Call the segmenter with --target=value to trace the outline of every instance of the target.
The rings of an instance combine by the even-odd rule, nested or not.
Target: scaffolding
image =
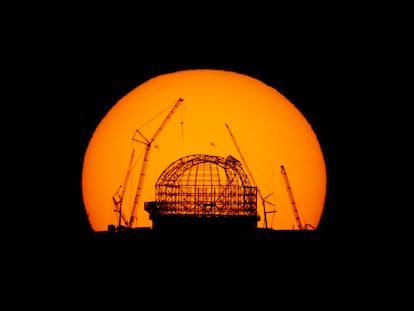
[[[228,218],[247,218],[256,223],[259,219],[257,211],[257,187],[251,185],[248,177],[244,171],[241,164],[237,159],[230,155],[225,158],[219,156],[200,154],[194,154],[179,159],[168,166],[159,177],[155,185],[155,201],[145,202],[144,209],[149,213],[152,220],[168,215],[186,217],[190,219],[199,218],[215,218],[219,219]]]

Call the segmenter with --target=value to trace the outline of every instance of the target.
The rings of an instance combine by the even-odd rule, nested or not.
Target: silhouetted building
[[[202,154],[195,154],[180,158],[168,166],[159,177],[155,185],[155,201],[144,202],[144,208],[149,214],[153,229],[162,231],[167,230],[224,230],[228,231],[237,230],[247,231],[257,228],[257,223],[260,218],[257,212],[257,187],[251,185],[250,181],[241,164],[237,159],[230,155],[226,158],[218,156]]]

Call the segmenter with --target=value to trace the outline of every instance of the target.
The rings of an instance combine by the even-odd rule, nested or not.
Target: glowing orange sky
[[[180,97],[184,99],[153,144],[151,151],[138,210],[136,227],[151,227],[151,222],[143,207],[145,202],[154,200],[155,184],[158,177],[171,163],[184,156],[200,153],[223,156],[231,155],[242,161],[225,125],[229,125],[260,191],[274,206],[266,205],[268,211],[275,209],[276,213],[267,214],[268,227],[275,229],[298,229],[280,169],[281,164],[285,166],[302,223],[318,227],[323,210],[326,193],[326,171],[324,159],[318,140],[310,125],[298,109],[278,91],[255,78],[229,71],[200,69],[174,72],[157,76],[136,87],[118,101],[100,122],[91,138],[84,157],[82,176],[82,189],[84,202],[90,224],[95,231],[106,231],[109,224],[117,224],[112,197],[125,179],[131,151],[135,148],[135,159],[123,206],[124,212],[129,216],[131,210],[144,155],[145,145],[131,140],[137,128],[149,141],[160,126],[170,110]],[[258,197],[259,227],[264,227],[263,207]]]

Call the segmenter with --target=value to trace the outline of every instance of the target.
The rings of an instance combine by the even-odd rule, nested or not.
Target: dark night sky
[[[119,45],[120,50],[112,54],[105,50],[105,42],[91,48],[86,44],[84,48],[75,51],[76,57],[69,58],[68,62],[58,68],[65,77],[57,81],[59,91],[55,111],[63,118],[56,125],[61,136],[58,143],[62,145],[65,156],[71,155],[67,159],[61,176],[66,176],[67,186],[62,194],[64,211],[61,216],[60,229],[64,228],[76,235],[88,230],[88,226],[83,209],[80,184],[83,156],[94,129],[109,110],[119,99],[141,83],[160,74],[187,69],[209,68],[235,71],[258,79],[275,88],[291,101],[302,113],[312,126],[320,142],[327,166],[328,186],[325,210],[320,225],[321,230],[334,231],[346,224],[346,211],[342,175],[346,169],[341,163],[343,152],[347,152],[347,136],[343,127],[350,120],[345,120],[350,103],[349,82],[345,84],[350,69],[348,64],[335,54],[335,42],[322,42],[324,38],[315,38],[310,34],[291,38],[292,42],[270,42],[255,38],[253,43],[241,38],[235,43],[196,40],[196,42],[170,39],[168,43],[152,46],[147,43],[132,47]]]
[[[203,307],[236,309],[251,304],[258,309],[281,306],[333,308],[362,305],[361,300],[381,303],[389,297],[398,302],[385,288],[400,284],[388,278],[406,276],[408,270],[401,271],[399,246],[385,234],[379,235],[390,222],[397,225],[406,218],[402,212],[411,205],[384,204],[381,190],[373,185],[372,181],[388,184],[402,182],[382,176],[389,169],[389,159],[379,160],[380,155],[394,150],[387,145],[395,139],[388,131],[391,126],[388,114],[398,102],[387,100],[385,106],[381,106],[387,67],[396,67],[408,76],[407,66],[399,60],[399,54],[398,36],[411,19],[392,13],[388,3],[371,5],[292,1],[263,4],[242,1],[225,8],[224,1],[217,5],[210,2],[180,3],[135,2],[129,7],[109,2],[77,6],[72,3],[42,5],[38,2],[21,6],[5,25],[3,40],[3,89],[10,94],[4,106],[16,111],[17,120],[9,120],[10,112],[3,113],[4,155],[18,159],[17,164],[5,163],[5,170],[12,172],[12,178],[4,180],[4,200],[4,265],[10,277],[4,281],[16,305],[15,292],[25,292],[31,304],[99,307],[114,303],[117,308],[140,307],[143,301],[155,308],[167,303],[169,308],[190,306],[191,310]],[[318,138],[325,158],[328,179],[326,202],[316,240],[311,236],[267,236],[256,245],[233,245],[227,241],[215,246],[214,241],[188,243],[172,243],[168,240],[153,244],[138,240],[89,240],[90,229],[82,202],[81,183],[83,157],[94,130],[105,115],[120,98],[142,83],[158,75],[179,70],[200,68],[230,70],[256,78],[278,90],[297,107],[309,122]],[[369,152],[378,141],[381,151]],[[407,81],[397,89],[409,88]],[[408,36],[400,35],[406,45]]]
[[[45,158],[38,156],[38,150],[32,150],[37,162],[34,174],[44,176],[44,167],[53,163],[46,186],[35,187],[34,196],[42,195],[42,212],[39,221],[30,220],[30,224],[47,236],[51,230],[64,238],[82,238],[89,230],[81,193],[81,178],[83,157],[94,130],[105,115],[120,98],[142,83],[158,75],[179,70],[204,68],[230,70],[256,78],[279,91],[295,105],[310,123],[319,140],[326,163],[328,181],[326,202],[319,230],[325,236],[342,235],[345,228],[358,231],[364,224],[355,214],[360,205],[357,196],[358,173],[353,172],[358,144],[355,139],[362,116],[358,113],[366,103],[364,96],[357,96],[365,86],[363,82],[370,67],[366,51],[361,48],[364,40],[348,27],[348,17],[335,15],[314,14],[306,20],[292,9],[283,14],[274,10],[250,12],[246,15],[213,12],[211,16],[207,12],[198,18],[178,16],[166,18],[158,16],[149,23],[142,18],[123,18],[115,13],[99,15],[91,22],[88,13],[77,12],[76,19],[66,17],[59,20],[52,18],[61,32],[57,37],[46,24],[32,33],[37,36],[38,53],[30,54],[24,61],[30,69],[25,79],[36,82],[39,99],[47,104],[41,113],[42,127],[35,137],[42,137],[43,148],[50,151]],[[156,20],[163,20],[163,27],[154,27]],[[29,209],[29,213],[38,219],[37,210]],[[360,16],[354,16],[353,23],[358,22]]]
[[[371,29],[358,27],[369,13],[344,7],[333,9],[312,2],[286,10],[272,6],[257,8],[250,6],[230,10],[210,8],[197,9],[197,14],[188,14],[189,6],[174,12],[165,7],[152,10],[134,7],[117,10],[100,7],[66,10],[64,15],[53,14],[42,20],[39,27],[28,24],[19,40],[31,43],[19,49],[19,60],[8,67],[14,68],[9,80],[24,78],[25,92],[24,106],[15,105],[31,122],[21,137],[35,142],[29,146],[22,142],[25,161],[18,162],[21,172],[14,177],[25,183],[26,192],[13,197],[25,202],[19,212],[19,226],[28,228],[27,248],[11,242],[13,249],[19,246],[19,259],[25,259],[25,269],[36,281],[46,277],[43,271],[50,271],[49,284],[68,284],[69,280],[90,289],[85,282],[93,279],[99,287],[112,290],[119,284],[106,282],[109,272],[120,274],[113,281],[126,280],[138,281],[137,285],[153,280],[152,285],[165,284],[168,293],[185,277],[186,289],[197,296],[212,282],[221,293],[233,286],[244,299],[245,288],[267,290],[252,295],[255,304],[262,297],[270,298],[273,306],[287,291],[292,305],[304,296],[290,296],[297,288],[304,294],[321,290],[303,307],[330,305],[327,299],[316,299],[329,291],[329,296],[336,304],[348,301],[350,296],[342,297],[343,280],[353,280],[352,286],[358,285],[356,267],[363,268],[367,276],[371,269],[367,257],[361,256],[361,249],[368,253],[373,234],[364,240],[362,233],[366,233],[367,220],[377,207],[365,196],[367,172],[363,169],[373,160],[361,149],[372,143],[373,129],[363,130],[367,114],[361,113],[373,105],[370,86],[366,83],[374,68],[371,50],[366,48]],[[97,245],[88,244],[89,226],[82,201],[81,182],[83,157],[94,130],[105,115],[118,100],[140,84],[157,75],[181,70],[202,68],[231,70],[260,80],[279,91],[299,109],[311,125],[320,142],[327,169],[327,194],[325,207],[318,232],[322,242],[316,245],[307,238],[265,238],[263,243],[245,250],[224,245],[220,249],[208,243],[196,249],[183,245],[177,249],[167,242],[149,246],[144,250],[130,241]],[[258,278],[263,281],[288,282],[284,293],[271,286],[252,286],[250,279]],[[22,101],[19,88],[13,95],[16,104]],[[187,269],[189,264],[193,271],[181,274],[178,268]],[[131,296],[121,294],[120,305]],[[108,298],[100,294],[91,303]],[[132,269],[143,266],[141,275]],[[78,298],[74,288],[69,298]],[[141,290],[134,287],[135,295],[142,294]],[[168,278],[157,279],[163,273]],[[264,265],[268,274],[261,273]],[[25,69],[14,67],[18,63]],[[256,260],[247,259],[253,254]],[[368,222],[368,226],[379,226]]]

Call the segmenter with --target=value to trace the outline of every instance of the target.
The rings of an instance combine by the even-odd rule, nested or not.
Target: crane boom
[[[262,195],[259,188],[258,188],[255,180],[240,149],[234,136],[228,124],[225,124],[226,127],[229,133],[238,152],[249,177],[251,180],[253,185],[257,187],[257,191],[262,201],[264,212],[264,218],[265,226],[266,230],[268,228],[267,219],[266,215],[267,213],[265,206],[265,199]],[[274,205],[270,202],[267,202],[272,205]]]
[[[301,222],[300,218],[293,195],[293,194],[287,175],[284,165],[282,165],[280,166],[281,170],[281,173],[283,177],[287,190],[289,198],[294,214],[299,230],[303,230],[304,228]]]
[[[179,98],[163,121],[150,140],[147,140],[143,134],[139,130],[135,130],[145,139],[146,148],[143,161],[136,192],[132,208],[129,222],[128,227],[131,228],[134,226],[137,218],[137,207],[139,203],[142,191],[144,180],[146,173],[152,144],[158,136],[172,116],[184,99],[183,98]]]

